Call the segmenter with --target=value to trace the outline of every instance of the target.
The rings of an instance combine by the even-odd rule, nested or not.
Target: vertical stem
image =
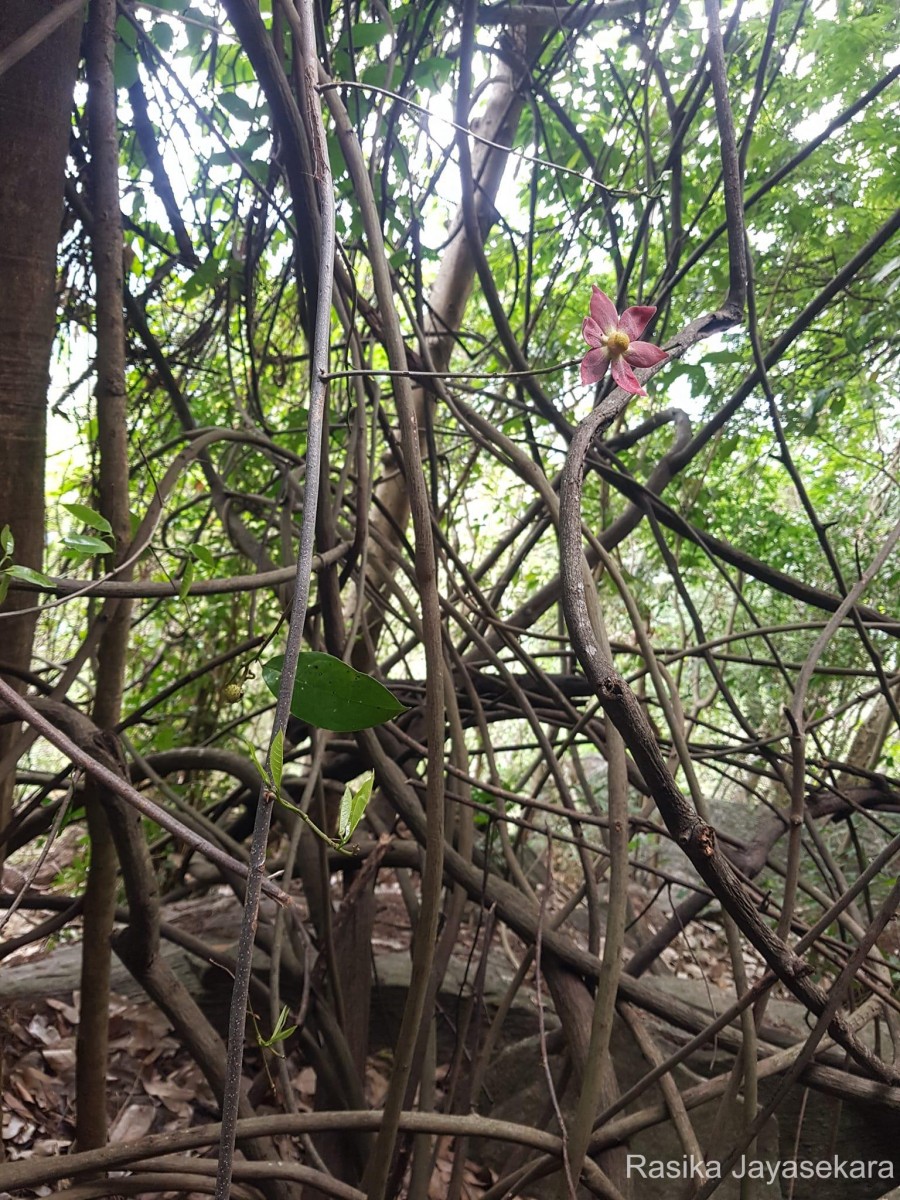
[[[569,1128],[567,1154],[572,1178],[578,1180],[600,1102],[604,1071],[607,1066],[622,959],[627,911],[628,863],[628,782],[624,743],[618,731],[609,723],[607,733],[609,820],[609,867],[607,921],[601,966],[595,994],[588,1053],[583,1073],[583,1082],[575,1113]],[[565,1179],[561,1185],[561,1195],[566,1196]],[[599,631],[605,643],[607,633],[602,627]]]
[[[15,540],[16,562],[39,570],[43,566],[47,392],[48,370],[56,330],[56,254],[62,211],[64,172],[82,21],[81,4],[57,7],[36,23],[43,32],[51,21],[55,30],[25,50],[22,37],[35,28],[35,0],[4,0],[0,25],[0,135],[3,166],[0,176],[0,272],[5,282],[0,294],[0,444],[3,448],[3,469],[0,473],[0,529],[8,525]],[[2,603],[3,666],[25,671],[30,667],[36,617],[31,596],[13,592]],[[23,751],[24,737],[16,722],[0,726],[0,828],[8,828],[16,792],[16,762]],[[25,691],[23,679],[6,676],[17,689]],[[4,1059],[0,1053],[0,1093],[4,1088]],[[0,1041],[7,1026],[7,1016],[0,1016]],[[0,846],[0,867],[8,849],[5,840]]]
[[[416,406],[408,376],[405,347],[394,303],[391,277],[377,209],[357,136],[338,94],[329,88],[324,91],[354,186],[367,241],[374,286],[384,324],[384,342],[390,363],[401,438],[401,448],[415,536],[415,574],[421,603],[423,638],[426,667],[426,736],[427,752],[425,806],[427,827],[420,913],[415,932],[410,985],[394,1056],[394,1067],[384,1105],[384,1115],[365,1179],[370,1200],[386,1200],[403,1102],[425,1006],[437,934],[441,900],[444,853],[444,759],[445,715],[443,654],[436,565],[429,498],[423,470]]]
[[[743,313],[747,292],[747,271],[741,167],[728,91],[724,45],[719,17],[719,0],[706,0],[705,5],[709,35],[708,50],[721,152],[729,254],[729,292],[724,307],[732,309],[736,316]]]
[[[99,508],[110,524],[115,540],[114,563],[126,556],[130,534],[123,299],[123,238],[118,185],[119,150],[116,96],[113,68],[116,13],[116,0],[91,0],[87,26],[88,126],[93,214],[91,233],[93,267],[96,281],[96,389],[99,454]],[[76,1045],[77,1139],[80,1150],[105,1144],[107,1133],[106,1090],[110,961],[110,947],[117,887],[117,857],[99,786],[92,780],[86,789],[85,800],[91,855],[85,898],[80,1020]],[[127,656],[131,603],[121,599],[107,609],[107,621],[100,636],[93,720],[102,730],[114,727],[120,716]]]
[[[215,1193],[216,1200],[227,1200],[230,1193],[241,1086],[243,1050],[252,958],[272,808],[276,795],[270,764],[272,742],[286,730],[309,597],[321,464],[330,339],[334,254],[334,202],[326,139],[316,90],[317,70],[312,0],[304,0],[298,5],[300,22],[299,35],[304,93],[300,107],[314,151],[316,183],[321,221],[321,249],[311,375],[303,513],[292,607],[281,682],[265,766],[269,781],[261,787],[250,854],[249,870],[230,1012],[225,1090]]]

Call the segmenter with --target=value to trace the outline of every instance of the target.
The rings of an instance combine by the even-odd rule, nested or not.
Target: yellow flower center
[[[606,342],[606,347],[611,357],[617,358],[623,355],[628,351],[630,344],[630,340],[627,334],[621,330],[615,330],[608,335]]]

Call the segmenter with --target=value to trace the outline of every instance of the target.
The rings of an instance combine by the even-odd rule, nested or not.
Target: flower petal
[[[632,366],[647,367],[657,364],[668,358],[668,354],[653,344],[641,341],[632,341],[624,357]]]
[[[582,329],[582,335],[585,341],[591,346],[596,347],[601,345],[606,334],[591,316],[584,318]]]
[[[611,299],[595,285],[592,285],[592,295],[590,303],[590,315],[605,334],[619,327],[619,320],[616,308]]]
[[[598,382],[605,374],[609,366],[609,357],[604,347],[596,347],[587,353],[581,363],[581,379],[583,384],[590,384]]]
[[[624,311],[619,321],[619,326],[628,336],[633,341],[639,339],[650,320],[657,311],[656,306],[633,306]]]
[[[642,387],[630,367],[624,359],[619,359],[612,363],[612,371],[613,379],[622,390],[634,395],[647,396],[646,392]]]

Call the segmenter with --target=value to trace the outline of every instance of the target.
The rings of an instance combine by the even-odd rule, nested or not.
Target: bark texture
[[[56,297],[56,253],[63,209],[63,183],[81,27],[80,13],[62,25],[0,76],[0,280],[0,440],[3,468],[0,472],[0,526],[9,525],[15,539],[14,562],[37,569],[41,568],[44,542],[44,467],[46,448],[46,412],[50,359],[55,331]],[[0,53],[17,42],[41,18],[58,6],[44,0],[5,0],[0,19]],[[4,618],[0,667],[23,671],[30,667],[34,614]],[[0,826],[5,826],[9,817],[14,779],[12,772],[0,782]],[[34,594],[12,591],[1,609],[6,614],[34,606]],[[15,726],[0,728],[0,759],[18,734]]]

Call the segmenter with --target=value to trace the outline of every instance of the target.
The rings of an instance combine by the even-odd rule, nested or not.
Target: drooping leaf
[[[186,560],[179,588],[179,598],[182,600],[187,600],[194,577],[194,561],[190,558]]]
[[[201,544],[193,544],[188,549],[190,554],[203,565],[212,571],[215,567],[215,560],[210,550],[205,546]]]
[[[405,711],[405,707],[388,689],[371,677],[361,673],[334,657],[320,652],[304,652],[299,655],[297,674],[292,696],[291,711],[295,717],[313,726],[337,732],[351,732],[383,724]],[[269,660],[262,668],[263,678],[274,695],[278,693],[285,658],[280,655]]]
[[[14,564],[5,569],[5,573],[8,577],[31,583],[39,586],[50,587],[54,587],[54,581],[49,577],[41,572],[23,565]]]
[[[105,555],[111,553],[113,548],[110,544],[100,538],[89,535],[76,534],[64,536],[61,540],[64,546],[68,549],[80,554],[90,557],[97,555]]]
[[[114,77],[117,88],[128,89],[138,80],[138,61],[134,52],[121,42],[117,42],[114,51]]]
[[[112,535],[112,528],[108,520],[95,510],[86,505],[78,503],[67,503],[62,506],[89,528]]]

